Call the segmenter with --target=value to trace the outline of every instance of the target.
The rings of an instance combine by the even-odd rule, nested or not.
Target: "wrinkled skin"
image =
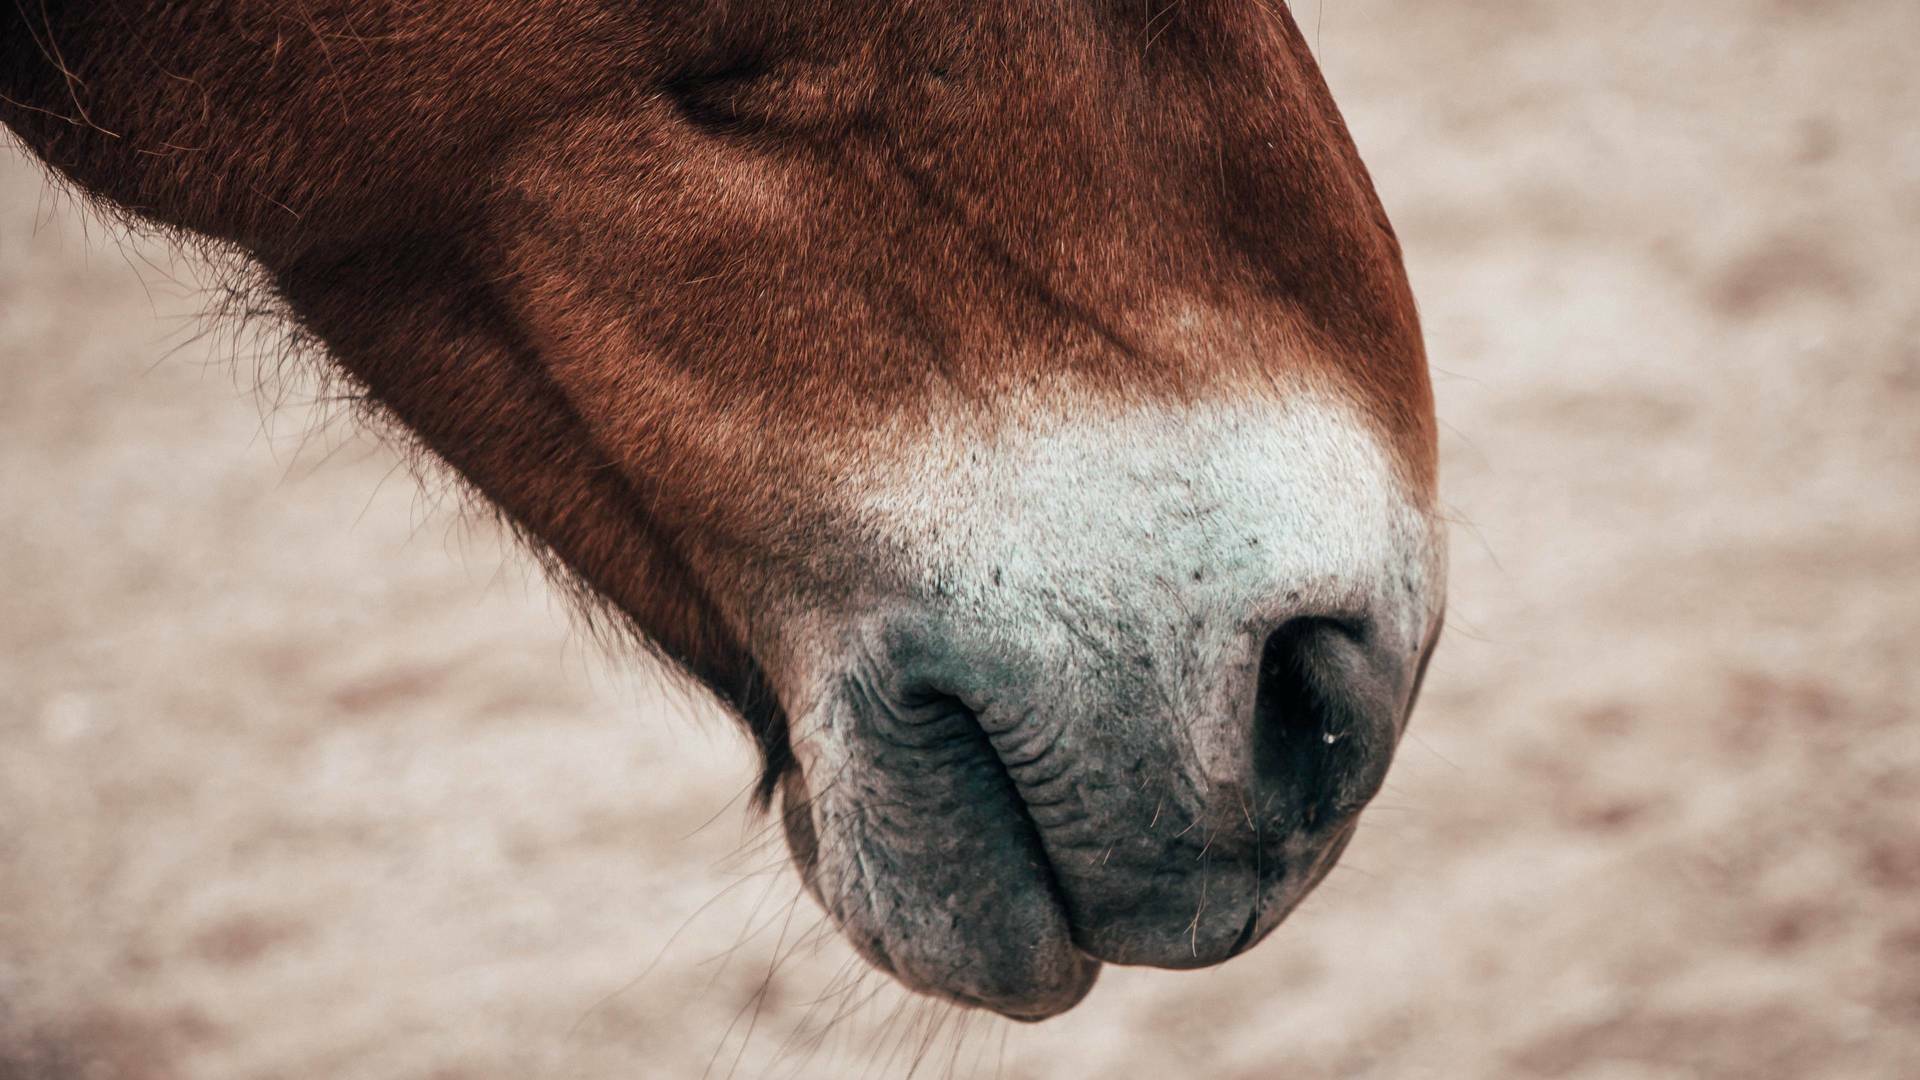
[[[127,215],[243,248],[338,366],[571,573],[737,711],[756,739],[802,878],[863,954],[913,988],[1026,1019],[1053,1015],[1081,1000],[1102,961],[1188,967],[1221,962],[1265,936],[1333,864],[1390,761],[1440,621],[1443,555],[1434,518],[1434,430],[1423,348],[1396,241],[1297,29],[1281,6],[1262,3],[682,3],[537,0],[420,5],[391,0],[60,0],[0,5],[0,118],[54,169]]]

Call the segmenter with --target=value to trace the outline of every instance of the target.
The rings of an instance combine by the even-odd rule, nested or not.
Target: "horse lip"
[[[1089,993],[1102,964],[1079,946],[1059,879],[1022,793],[973,711],[955,698],[930,693],[892,696],[876,692],[880,681],[853,676],[843,679],[830,707],[840,711],[824,723],[866,777],[837,780],[813,798],[805,766],[795,769],[781,785],[785,835],[807,891],[831,914],[846,939],[874,966],[914,990],[1025,1022],[1041,1021],[1071,1009]],[[867,877],[877,866],[893,877],[883,884]]]
[[[1081,960],[1085,977],[1073,990],[1037,1006],[990,1002],[982,1000],[958,999],[963,1005],[990,1010],[1007,1019],[1022,1023],[1038,1023],[1063,1014],[1077,1006],[1091,991],[1103,966],[1100,961],[1076,950],[1077,957]]]
[[[868,961],[912,989],[1022,1021],[1038,1021],[1065,1012],[1086,996],[1104,962],[1172,968],[1211,966],[1247,951],[1270,934],[1328,871],[1354,830],[1355,815],[1346,809],[1299,836],[1310,848],[1290,871],[1268,877],[1257,870],[1246,904],[1189,962],[1155,945],[1142,955],[1128,940],[1127,920],[1108,927],[1103,902],[1081,891],[1091,883],[1063,871],[1055,845],[1090,826],[1086,818],[1066,824],[1048,801],[1061,777],[1074,772],[1074,754],[1062,728],[1017,703],[962,697],[933,682],[881,675],[898,671],[889,664],[843,672],[831,697],[836,714],[813,717],[863,778],[831,796],[850,801],[815,812],[804,769],[791,774],[784,801],[789,843],[808,889]],[[893,875],[884,891],[909,899],[875,908],[861,897],[877,880],[848,876],[853,863]],[[928,909],[945,922],[933,927],[924,916]],[[1102,891],[1130,888],[1117,878]]]
[[[988,1009],[1016,1022],[1037,1023],[1064,1013],[1079,1003],[1090,991],[1103,965],[1101,960],[1080,947],[1077,933],[1062,882],[1045,842],[1046,830],[1034,817],[1028,799],[1028,785],[1021,782],[1009,765],[999,739],[980,720],[981,704],[970,702],[958,695],[934,694],[953,713],[963,715],[991,752],[995,764],[1015,798],[1014,803],[1018,822],[1035,841],[1044,875],[1044,893],[1065,921],[1068,936],[1067,948],[1079,963],[1086,977],[1064,995],[1040,1004],[970,1000],[966,1004]]]

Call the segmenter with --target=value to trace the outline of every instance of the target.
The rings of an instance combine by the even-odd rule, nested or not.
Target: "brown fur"
[[[1277,382],[1336,384],[1371,413],[1411,488],[1430,495],[1434,480],[1432,412],[1416,318],[1391,229],[1295,25],[1281,5],[1247,0],[957,4],[489,0],[429,5],[387,0],[0,0],[0,118],[57,171],[134,217],[236,245],[262,264],[297,320],[373,398],[660,647],[746,714],[766,749],[769,784],[785,766],[784,722],[758,671],[753,599],[732,586],[740,566],[804,567],[816,535],[811,507],[837,456],[873,450],[860,434],[945,400],[990,401],[1021,388],[1056,397],[1169,400],[1253,392]],[[1160,302],[1183,296],[1210,313],[1204,348],[1169,329]]]

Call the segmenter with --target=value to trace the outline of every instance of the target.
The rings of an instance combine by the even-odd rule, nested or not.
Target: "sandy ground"
[[[770,1076],[929,1076],[1823,1078],[1920,1076],[1920,144],[1920,5],[1904,0],[1576,4],[1330,0],[1300,10],[1404,237],[1438,369],[1447,497],[1456,513],[1453,616],[1412,740],[1341,870],[1267,945],[1221,969],[1192,974],[1112,970],[1078,1012],[1034,1029],[922,1006],[856,970],[735,796],[751,774],[748,750],[708,707],[573,632],[563,604],[486,528],[425,499],[389,452],[295,400],[263,415],[245,351],[193,338],[192,267],[87,220],[13,153],[0,170],[0,1079],[177,1080]]]

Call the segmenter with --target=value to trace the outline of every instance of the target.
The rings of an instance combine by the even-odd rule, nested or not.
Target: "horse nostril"
[[[1291,619],[1269,635],[1260,660],[1253,714],[1253,771],[1262,814],[1286,818],[1291,825],[1310,827],[1358,808],[1373,792],[1365,777],[1376,772],[1370,759],[1384,755],[1391,747],[1379,745],[1378,718],[1371,716],[1360,654],[1365,653],[1364,628],[1338,619],[1316,616]]]

